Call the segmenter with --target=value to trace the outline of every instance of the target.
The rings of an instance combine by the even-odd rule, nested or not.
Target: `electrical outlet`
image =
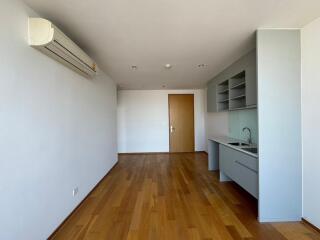
[[[74,197],[76,194],[77,196],[78,191],[78,187],[74,188],[72,193]]]

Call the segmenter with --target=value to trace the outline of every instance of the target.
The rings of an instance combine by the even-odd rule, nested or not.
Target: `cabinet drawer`
[[[257,158],[253,157],[241,152],[231,149],[231,150],[235,151],[234,155],[235,159],[234,159],[238,164],[246,166],[249,169],[257,173],[258,171],[258,162]]]
[[[242,187],[246,190],[252,195],[256,198],[258,198],[258,176],[257,172],[251,170],[247,167],[236,160],[234,163],[235,165],[236,170],[233,175],[232,179],[236,182]]]
[[[220,144],[219,149],[219,160],[220,170],[246,190],[255,197],[258,198],[258,160],[255,158],[246,154]]]

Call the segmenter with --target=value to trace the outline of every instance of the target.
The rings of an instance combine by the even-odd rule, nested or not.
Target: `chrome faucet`
[[[252,144],[252,137],[250,128],[246,127],[245,127],[241,130],[244,132],[246,130],[248,130],[249,134],[248,143],[251,144]]]

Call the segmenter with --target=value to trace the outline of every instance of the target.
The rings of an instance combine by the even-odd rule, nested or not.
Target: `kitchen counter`
[[[233,142],[248,143],[242,140],[232,138],[224,136],[210,136],[208,139],[208,140],[216,142],[220,144],[222,144],[228,147],[232,148],[236,150],[244,153],[253,157],[258,158],[258,154],[256,153],[249,152],[244,149],[246,148],[250,148],[257,147],[257,145],[253,144],[246,146],[235,146],[230,144],[228,144]]]

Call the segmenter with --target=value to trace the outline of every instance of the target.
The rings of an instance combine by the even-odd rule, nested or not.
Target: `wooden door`
[[[169,94],[168,98],[169,106],[169,132],[170,152],[194,152],[194,94]]]

